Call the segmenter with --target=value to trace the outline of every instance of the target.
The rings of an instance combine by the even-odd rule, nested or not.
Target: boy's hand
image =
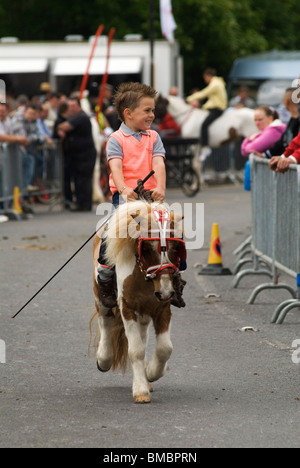
[[[128,202],[137,200],[138,198],[138,194],[134,192],[134,190],[128,187],[126,187],[122,192],[121,196],[128,201]]]
[[[151,196],[153,200],[159,202],[163,202],[163,201],[165,197],[165,190],[158,187],[154,189],[153,188]]]

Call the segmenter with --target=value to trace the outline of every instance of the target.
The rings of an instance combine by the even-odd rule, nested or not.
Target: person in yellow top
[[[201,90],[187,97],[187,102],[190,103],[193,101],[207,99],[205,103],[203,104],[202,109],[209,111],[209,114],[203,123],[201,129],[201,138],[202,150],[201,159],[204,160],[210,154],[211,150],[209,146],[208,129],[212,122],[222,115],[223,111],[227,108],[228,100],[225,82],[222,77],[216,76],[216,70],[212,68],[207,68],[202,75],[207,86]]]

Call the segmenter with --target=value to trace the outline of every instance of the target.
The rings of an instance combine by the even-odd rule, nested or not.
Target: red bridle
[[[186,255],[184,239],[176,238],[174,237],[175,229],[168,229],[167,227],[170,216],[168,210],[154,209],[153,212],[158,228],[150,230],[150,237],[144,237],[140,234],[138,246],[138,263],[140,268],[146,279],[152,279],[159,275],[164,274],[171,273],[173,274],[177,272],[180,259],[180,256],[177,257],[176,264],[172,263],[168,256],[169,244],[170,240],[182,243],[181,250],[183,259]],[[161,258],[160,264],[152,265],[147,268],[145,266],[142,253],[142,245],[144,241],[158,241],[159,245],[158,248]],[[167,238],[167,233],[169,234]]]

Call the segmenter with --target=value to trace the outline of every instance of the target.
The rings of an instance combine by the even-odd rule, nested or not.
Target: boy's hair
[[[141,99],[147,97],[155,99],[157,92],[153,87],[137,82],[127,82],[121,84],[118,89],[114,97],[114,104],[118,113],[119,119],[124,122],[124,110],[127,108],[133,110],[138,107]]]

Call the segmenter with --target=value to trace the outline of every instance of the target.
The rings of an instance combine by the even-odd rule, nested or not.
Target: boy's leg
[[[114,285],[114,277],[115,269],[107,265],[106,264],[105,254],[106,250],[106,239],[103,235],[99,253],[98,264],[99,262],[98,271],[98,279],[97,277],[100,298],[104,306],[110,308],[117,306],[117,299],[115,290]],[[120,201],[119,193],[117,192],[113,195],[113,199],[112,201],[115,208],[119,205]]]
[[[97,278],[99,294],[102,304],[106,307],[111,308],[117,306],[117,299],[114,287],[114,274],[115,270],[111,267],[106,264],[105,258],[106,244],[106,240],[103,236],[102,239],[98,261],[99,264],[98,269],[98,276]]]
[[[180,272],[174,273],[173,284],[175,292],[175,297],[172,299],[171,304],[179,308],[185,307],[185,303],[182,297],[184,286],[186,285],[186,281],[181,278]]]

